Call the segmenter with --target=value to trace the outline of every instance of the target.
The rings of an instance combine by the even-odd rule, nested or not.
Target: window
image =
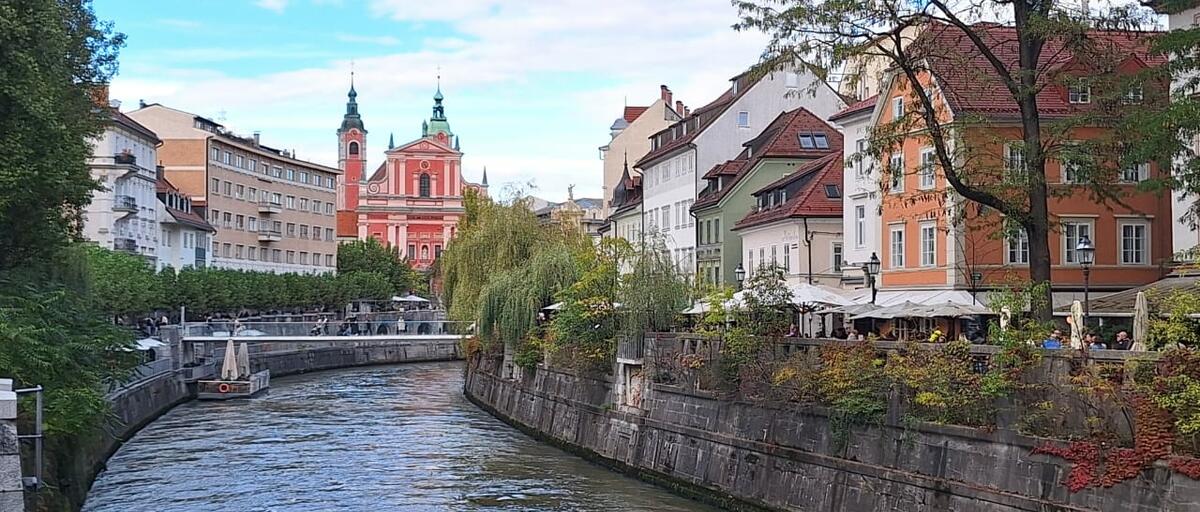
[[[359,144],[355,141],[351,141],[348,145],[348,155],[359,155]]]
[[[738,127],[744,128],[748,128],[750,126],[749,121],[749,111],[739,111],[737,114],[737,123]]]
[[[295,209],[295,204],[296,200],[295,196],[289,196],[291,195],[287,196],[286,197],[286,207],[289,209]]]
[[[414,244],[409,244],[407,250],[407,259],[411,260],[415,259],[416,255],[416,249]]]
[[[1025,174],[1027,170],[1024,152],[1021,142],[1013,142],[1005,145],[1005,165],[1008,172],[1016,174]]]
[[[890,235],[890,268],[903,268],[905,264],[904,257],[904,226],[891,228]]]
[[[218,148],[214,147],[210,149],[210,159],[214,161],[215,161],[219,160],[220,154],[220,152]]]
[[[773,267],[778,265],[777,245],[773,244],[771,247],[771,259]]]
[[[301,251],[299,254],[300,255],[299,262],[302,265],[307,265],[308,263],[308,252]]]
[[[248,217],[247,227],[248,231],[254,232],[258,232],[258,223],[256,217]]]
[[[802,132],[797,135],[800,144],[803,149],[829,149],[829,141],[827,135],[821,132]]]
[[[272,173],[273,177],[278,178],[282,176],[283,169],[279,166],[274,166],[272,169]]]
[[[703,234],[703,243],[708,244],[713,243],[712,226],[712,220],[707,220],[703,222],[704,229]]]
[[[317,200],[313,200],[312,203],[312,213],[317,213],[317,214],[321,213],[322,210],[321,201]]]
[[[226,165],[230,164],[231,160],[231,156],[232,156],[230,152],[227,151],[223,153],[222,158],[222,163],[226,164]],[[228,254],[225,255],[228,256]]]
[[[248,247],[246,258],[249,260],[253,261],[257,259],[258,249],[254,247]]]
[[[441,245],[435,245],[434,248],[435,259],[441,257],[442,253],[442,249]]]
[[[892,193],[899,193],[904,191],[904,164],[902,154],[893,154],[890,159],[889,170],[891,176],[890,187]]]
[[[236,216],[236,228],[239,230],[245,230],[245,216],[240,214]]]
[[[210,191],[215,194],[220,194],[220,180],[216,178],[212,178],[211,181]]]
[[[271,196],[271,203],[275,205],[282,205],[282,195],[279,193],[272,193]]]
[[[825,184],[824,188],[826,196],[831,199],[836,199],[841,197],[840,191],[837,185],[833,184]]]
[[[841,242],[834,242],[832,246],[833,248],[833,268],[835,272],[839,272],[842,270],[843,262],[843,246]]]
[[[1083,183],[1084,181],[1081,171],[1082,163],[1076,159],[1085,156],[1080,153],[1079,143],[1073,142],[1069,142],[1064,144],[1066,150],[1068,154],[1064,158],[1060,158],[1060,165],[1062,169],[1063,177],[1063,183],[1074,184]]]
[[[1090,86],[1079,84],[1068,86],[1068,101],[1072,104],[1086,104],[1090,103]]]
[[[1144,93],[1142,85],[1134,85],[1125,91],[1122,102],[1134,104],[1141,103],[1144,98]]]
[[[921,266],[928,267],[936,266],[936,224],[922,224],[920,227],[920,240],[921,244],[920,248]]]
[[[921,164],[919,178],[919,188],[924,189],[932,189],[935,185],[935,154],[932,149],[928,149],[921,152]]]
[[[299,234],[300,238],[305,239],[309,238],[309,226],[302,224],[299,227]]]
[[[278,249],[273,249],[271,255],[271,261],[275,263],[281,263],[281,257],[282,251]]]
[[[430,197],[431,191],[430,176],[426,173],[422,173],[419,178],[419,197]]]
[[[223,223],[224,227],[229,228],[233,228],[233,215],[229,212],[223,212]]]
[[[1132,265],[1142,265],[1147,264],[1149,260],[1148,255],[1147,224],[1138,222],[1140,223],[1120,223],[1121,233],[1121,264]]]
[[[766,265],[765,253],[765,249],[763,248],[759,248],[758,256],[759,262],[760,267],[765,267]]]
[[[865,224],[866,220],[865,205],[859,205],[855,207],[855,243],[856,247],[861,248],[865,246],[865,240],[866,228]]]
[[[286,233],[287,237],[292,238],[296,236],[296,223],[287,223],[286,226],[287,226]]]
[[[314,173],[312,176],[311,180],[311,184],[319,187],[321,184],[321,177],[317,175]]]
[[[235,258],[239,259],[243,259],[244,246],[240,244],[239,244],[235,246]]]
[[[326,254],[325,257],[325,266],[331,267],[334,266],[334,256],[331,254]]]
[[[286,263],[290,264],[294,264],[295,262],[295,251],[286,251]]]
[[[1149,178],[1149,163],[1141,163],[1122,170],[1121,181],[1129,183],[1137,183],[1145,180]]]
[[[224,182],[223,192],[225,196],[233,196],[233,184],[228,181]]]
[[[287,169],[286,170],[286,179],[290,181],[295,181],[295,170],[290,168],[289,168]]]
[[[791,243],[783,243],[783,268],[786,273],[790,273],[791,249]]]
[[[745,269],[748,273],[747,276],[752,276],[754,272],[755,267],[754,266],[754,258],[753,249],[747,251],[747,265]]]
[[[258,197],[258,193],[257,189],[253,187],[249,187],[247,192],[246,199],[250,201],[256,201]]]
[[[248,159],[247,169],[253,172],[257,170],[257,163],[255,159]]]
[[[325,213],[328,215],[333,215],[333,207],[334,207],[333,203],[325,203]]]
[[[797,73],[793,72],[787,72],[785,75],[785,87],[790,88],[795,88],[799,87],[799,77]]]
[[[1080,238],[1085,237],[1094,240],[1092,225],[1091,221],[1064,221],[1062,224],[1064,244],[1064,255],[1063,262],[1066,264],[1078,264],[1078,258],[1076,254],[1075,248],[1078,244]]]
[[[243,199],[245,195],[245,185],[238,184],[235,188],[235,197],[238,199]]]
[[[326,187],[331,189],[335,188],[335,186],[334,179],[331,177],[327,177],[326,180]]]
[[[325,231],[325,240],[328,241],[333,241],[334,239],[334,232],[333,228],[325,228],[324,233]]]
[[[307,198],[300,198],[299,201],[299,210],[303,211],[307,211],[309,207]]]
[[[671,209],[670,205],[666,205],[662,207],[662,212],[661,216],[662,222],[662,229],[665,231],[670,229],[670,224],[671,214],[670,216]]]
[[[308,182],[308,173],[302,170],[299,174],[299,182],[307,184]]]
[[[720,243],[721,239],[720,232],[720,218],[714,220],[714,234],[716,243]]]
[[[1029,264],[1029,240],[1027,232],[1023,228],[1019,228],[1016,233],[1008,237],[1006,241],[1007,249],[1007,263],[1012,264]]]
[[[244,159],[242,155],[237,155],[235,158],[235,166],[239,168],[243,168],[244,166]]]
[[[421,259],[424,260],[428,260],[429,258],[429,249],[428,245],[422,245],[421,248]]]
[[[229,243],[223,243],[222,246],[222,256],[227,257],[227,258],[231,256],[231,244]]]
[[[904,101],[902,97],[897,97],[892,99],[892,116],[894,122],[904,117],[905,111]]]

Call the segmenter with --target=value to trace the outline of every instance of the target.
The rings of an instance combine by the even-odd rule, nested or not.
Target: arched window
[[[429,248],[427,245],[423,245],[421,249],[421,259],[425,260],[429,259]]]
[[[431,191],[431,187],[430,176],[426,173],[421,173],[419,180],[419,197],[430,197]]]
[[[355,141],[351,141],[348,145],[348,151],[349,155],[355,156],[359,155],[359,144]]]

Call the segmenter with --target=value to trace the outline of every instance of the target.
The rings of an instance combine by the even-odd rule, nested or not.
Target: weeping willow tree
[[[521,340],[532,328],[539,310],[552,302],[556,294],[576,281],[591,255],[591,243],[580,231],[552,225],[541,225],[525,200],[519,199],[507,202],[495,202],[485,197],[471,194],[466,197],[466,213],[455,238],[441,258],[440,270],[450,317],[456,321],[475,322],[482,341],[511,343]]]
[[[691,293],[691,288],[686,278],[678,273],[662,239],[652,240],[649,247],[636,253],[632,259],[632,269],[623,276],[619,294],[619,301],[622,305],[622,311],[618,318],[618,333],[623,336],[638,337],[647,332],[669,331],[673,327],[680,312],[687,307]]]

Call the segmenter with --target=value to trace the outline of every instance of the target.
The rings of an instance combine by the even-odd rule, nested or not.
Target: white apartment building
[[[1172,207],[1173,225],[1172,229],[1173,237],[1173,249],[1176,253],[1200,247],[1200,230],[1182,219],[1200,198],[1180,193],[1172,193]],[[1168,15],[1168,25],[1170,30],[1185,29],[1192,29],[1200,25],[1200,3],[1177,14]],[[1192,141],[1192,150],[1200,154],[1200,138]],[[1173,87],[1179,86],[1178,82]]]
[[[155,133],[119,111],[119,101],[104,105],[110,115],[102,135],[93,141],[93,149],[89,164],[92,176],[101,186],[83,212],[83,232],[85,237],[106,248],[144,256],[153,263],[158,258],[159,232],[157,201],[155,194],[157,146],[160,142]],[[107,103],[107,89],[100,89],[97,100]]]
[[[599,148],[603,163],[604,213],[606,217],[615,209],[612,204],[614,192],[631,162],[636,162],[650,151],[650,136],[682,118],[685,114],[685,108],[682,102],[674,99],[671,90],[665,85],[660,85],[660,98],[647,107],[641,106],[625,106],[621,116],[616,119],[610,127],[610,142]]]
[[[157,185],[158,205],[158,212],[161,228],[158,253],[158,269],[171,268],[177,272],[185,268],[205,268],[209,262],[209,248],[210,239],[215,230],[201,215],[193,210],[191,200],[176,188],[163,176],[160,169]]]
[[[643,205],[648,233],[658,232],[664,235],[667,250],[671,253],[681,271],[690,274],[695,271],[697,238],[694,217],[689,213],[698,193],[705,185],[701,177],[711,168],[735,157],[744,149],[743,144],[756,136],[782,112],[802,107],[825,119],[842,109],[846,105],[835,91],[821,84],[813,93],[808,90],[816,78],[808,72],[779,71],[767,74],[755,80],[747,72],[732,78],[730,88],[714,101],[689,113],[684,118],[652,136],[650,152],[635,164],[643,173]]]
[[[869,131],[876,98],[872,97],[850,106],[830,118],[830,122],[837,124],[842,131],[844,160],[846,164],[843,174],[843,259],[845,264],[841,266],[844,280],[847,284],[866,284],[861,265],[869,260],[872,254],[880,253],[880,201],[879,178],[875,174],[876,167],[870,157],[865,154],[869,141]]]

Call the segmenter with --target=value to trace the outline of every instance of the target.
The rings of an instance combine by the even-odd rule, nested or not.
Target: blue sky
[[[141,98],[217,119],[239,133],[261,132],[266,145],[296,150],[301,158],[336,166],[336,129],[343,114],[352,60],[361,110],[367,130],[370,167],[378,166],[390,132],[399,144],[419,137],[421,120],[428,118],[440,65],[447,116],[461,139],[467,178],[477,181],[485,164],[493,189],[533,182],[535,195],[561,200],[572,183],[578,196],[600,196],[601,167],[596,148],[608,142],[607,128],[626,104],[647,104],[658,97],[658,84],[667,84],[688,106],[701,106],[725,90],[727,79],[754,63],[766,40],[760,35],[733,32],[736,13],[727,0],[509,0],[205,0],[158,2],[123,0],[95,0],[96,13],[129,37],[111,95],[133,109]]]

